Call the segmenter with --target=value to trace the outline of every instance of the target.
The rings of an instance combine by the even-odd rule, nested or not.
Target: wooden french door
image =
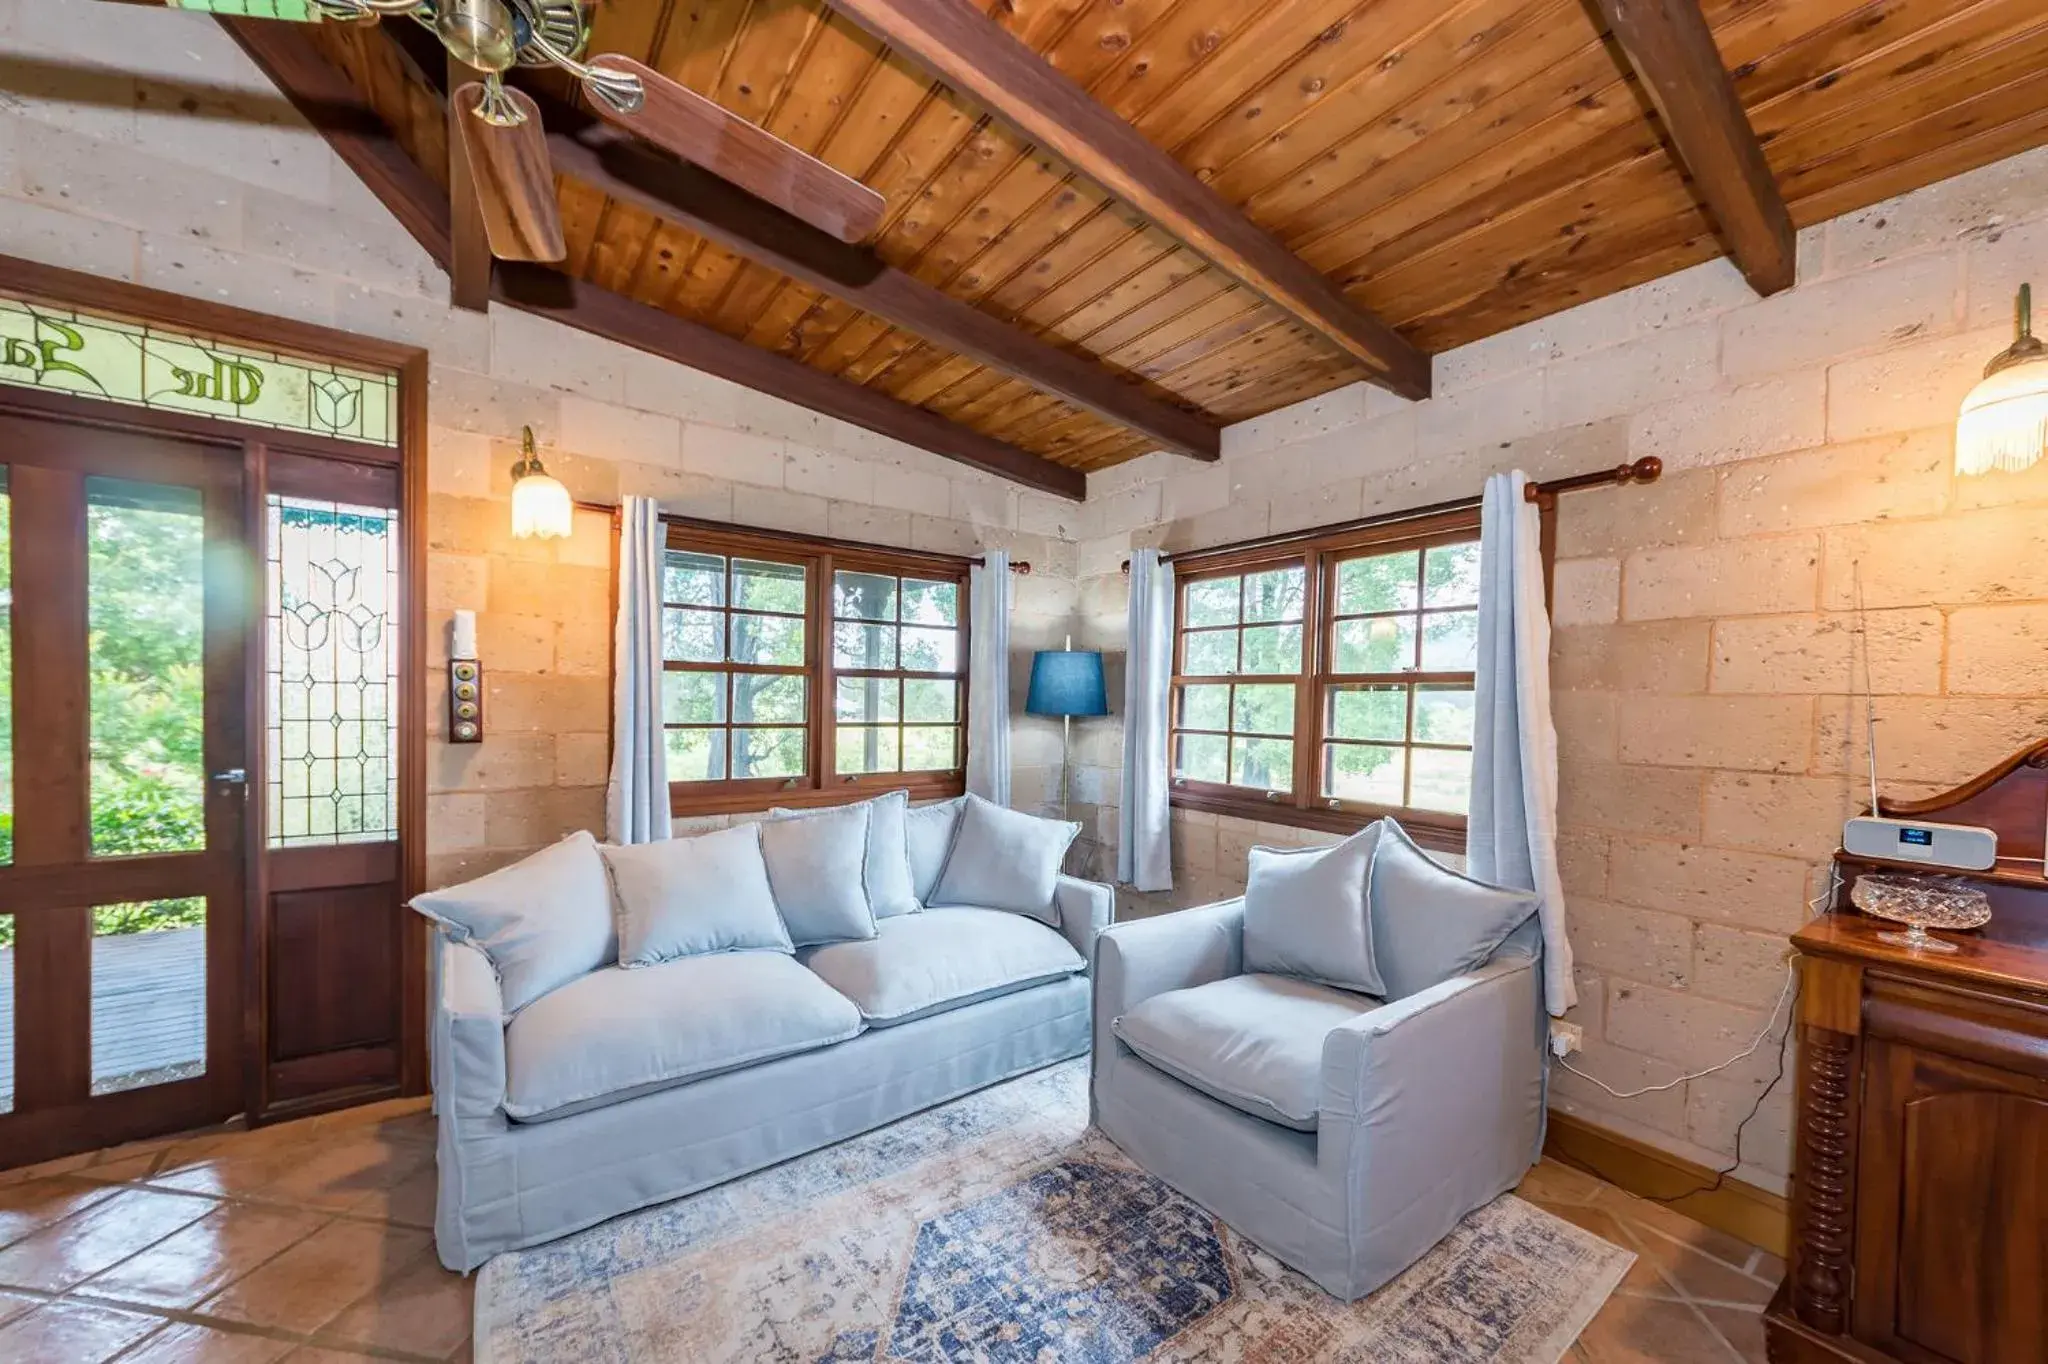
[[[243,1110],[244,915],[252,829],[250,648],[261,597],[241,446],[0,414],[0,763],[0,1032],[0,1167],[222,1119]]]

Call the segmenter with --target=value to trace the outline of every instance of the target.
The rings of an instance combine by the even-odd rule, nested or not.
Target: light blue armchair
[[[1225,1060],[1259,1088],[1261,1067],[1274,1095],[1307,1096],[1314,1108],[1293,1121],[1253,1115],[1243,1093],[1230,1103],[1142,1058],[1117,1035],[1116,1021],[1147,999],[1241,976],[1247,983],[1224,1008],[1257,1008],[1261,977],[1243,977],[1243,899],[1111,926],[1097,938],[1094,990],[1093,1107],[1099,1126],[1134,1160],[1339,1298],[1358,1299],[1388,1281],[1430,1249],[1469,1212],[1515,1186],[1538,1154],[1543,1120],[1544,1078],[1536,925],[1526,922],[1476,970],[1389,1002],[1321,990],[1326,1020],[1288,1046],[1252,1046]],[[1360,1007],[1345,1018],[1345,999]]]

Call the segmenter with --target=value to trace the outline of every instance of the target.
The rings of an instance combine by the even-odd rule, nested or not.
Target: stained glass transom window
[[[268,500],[269,544],[266,666],[269,695],[266,787],[271,847],[395,839],[397,835],[397,622],[400,616],[397,512],[387,509],[272,495]]]
[[[107,316],[0,297],[0,383],[69,393],[158,410],[169,410],[395,448],[398,442],[396,374],[329,364]]]

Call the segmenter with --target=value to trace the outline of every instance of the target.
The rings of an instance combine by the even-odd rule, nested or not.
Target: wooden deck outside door
[[[0,1052],[11,1047],[17,1062],[0,1085],[0,1168],[219,1120],[242,1110],[245,874],[252,824],[250,648],[262,584],[245,495],[242,447],[0,413],[0,495],[5,499],[9,582],[0,598],[11,633],[12,807],[11,849],[0,839],[0,946],[13,956],[11,998],[0,994]]]

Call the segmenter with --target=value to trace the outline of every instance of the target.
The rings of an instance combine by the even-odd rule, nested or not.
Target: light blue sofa
[[[1107,886],[1061,876],[1057,888],[1058,930],[1003,911],[943,908],[883,920],[878,938],[784,954],[746,953],[691,957],[635,970],[605,967],[506,1018],[492,964],[475,945],[438,936],[431,1040],[438,1123],[437,1247],[443,1265],[465,1272],[501,1252],[551,1240],[628,1211],[675,1198],[847,1138],[989,1084],[1087,1052],[1090,1034],[1089,962],[1094,938],[1111,920],[1114,896]],[[682,1030],[722,1029],[747,1012],[767,1055],[678,1080],[626,1083],[636,1058],[604,1054],[630,1048],[658,1052]],[[1065,967],[1023,966],[1023,978],[940,996],[1008,950],[1037,964],[1064,954]],[[937,1001],[872,1020],[850,998],[891,995]]]
[[[1243,899],[1115,925],[1096,941],[1092,1100],[1097,1123],[1131,1158],[1337,1297],[1355,1300],[1390,1280],[1437,1243],[1464,1215],[1517,1185],[1539,1152],[1545,1103],[1537,925],[1532,917],[1475,970],[1383,1004],[1356,994],[1357,1013],[1327,1002],[1324,1022],[1292,1045],[1249,1046],[1219,1060],[1219,1071],[1236,1070],[1235,1104],[1149,1063],[1116,1035],[1116,1021],[1147,999],[1233,979],[1245,984],[1221,993],[1222,1008],[1300,1009],[1296,1000],[1275,995],[1262,1003],[1256,991],[1277,978],[1244,975]],[[1303,1118],[1289,1126],[1250,1091],[1306,1100]],[[1316,997],[1340,994],[1306,986]]]

